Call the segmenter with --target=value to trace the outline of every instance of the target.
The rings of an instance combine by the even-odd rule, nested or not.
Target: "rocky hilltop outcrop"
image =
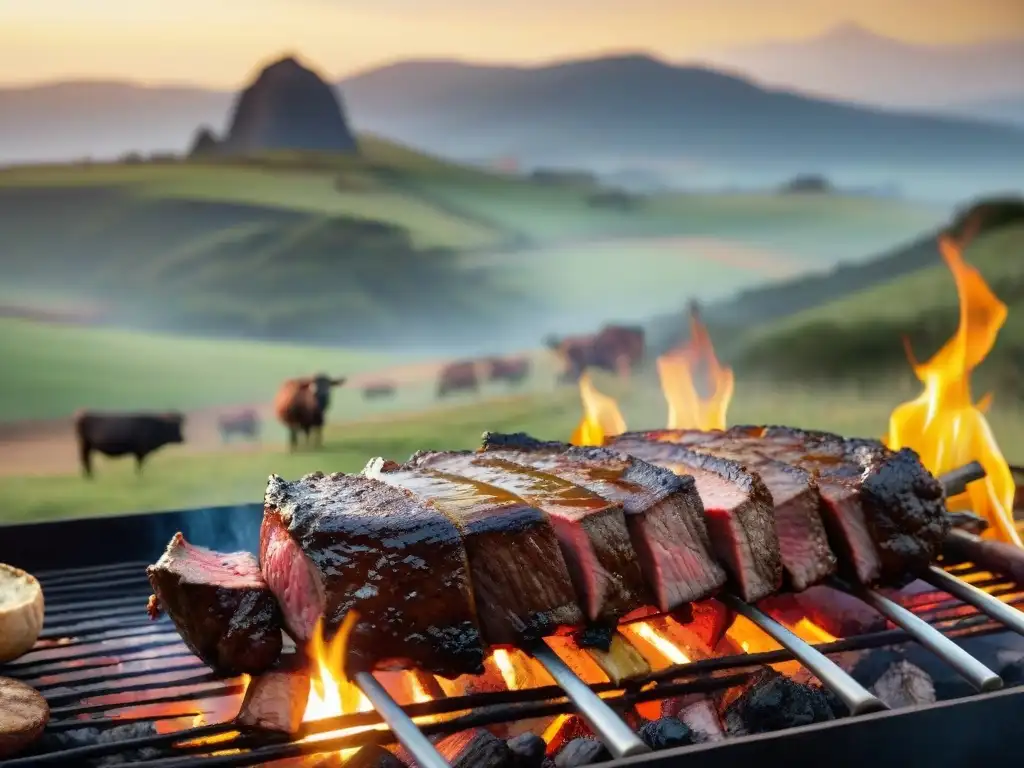
[[[348,153],[357,152],[357,142],[348,124],[342,102],[335,90],[314,71],[304,66],[293,57],[286,57],[264,68],[252,84],[243,90],[236,101],[227,135],[216,144],[217,154],[229,155],[278,150],[297,150]],[[205,140],[203,149],[209,151],[213,147]]]

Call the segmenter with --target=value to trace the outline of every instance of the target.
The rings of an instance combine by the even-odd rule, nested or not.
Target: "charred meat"
[[[458,528],[436,508],[387,483],[361,476],[315,473],[291,483],[272,475],[267,488],[259,558],[268,585],[280,602],[288,631],[299,641],[310,640],[320,619],[327,633],[335,632],[351,609],[360,617],[347,646],[351,658],[366,665],[381,668],[421,667],[449,677],[482,671],[484,650],[475,611],[466,552]]]
[[[163,611],[169,615],[186,645],[199,657],[221,674],[257,674],[269,668],[279,657],[282,647],[282,623],[278,603],[261,574],[256,558],[248,552],[224,554],[190,544],[177,532],[159,561],[146,569],[154,593],[149,602],[150,616],[155,619]]]
[[[789,586],[797,592],[819,582],[836,571],[837,560],[829,545],[825,528],[821,518],[822,498],[813,475],[805,469],[765,456],[757,441],[734,437],[722,431],[692,431],[650,433],[654,439],[666,439],[671,442],[678,442],[696,451],[737,461],[758,474],[772,494],[781,558]]]
[[[628,532],[621,504],[608,501],[584,488],[533,468],[513,463],[500,456],[458,452],[421,452],[412,457],[409,464],[442,471],[489,484],[515,494],[547,513],[559,542],[579,599],[589,621],[613,625],[621,618],[651,603]]]
[[[574,447],[563,443],[539,441],[524,434],[486,433],[482,449],[484,454],[540,470],[582,487],[608,500],[622,504],[627,528],[645,580],[659,609],[665,613],[713,594],[725,582],[725,573],[714,557],[700,498],[693,480],[623,453],[601,448]]]
[[[696,452],[682,445],[653,440],[645,433],[628,433],[612,439],[609,446],[684,475],[692,475],[703,504],[711,540],[719,559],[725,564],[743,599],[753,603],[778,590],[783,580],[778,536],[775,527],[771,493],[757,474],[748,471],[736,461]]]
[[[930,564],[938,554],[949,527],[949,520],[944,514],[944,494],[941,483],[924,468],[915,452],[909,449],[893,452],[875,440],[847,439],[829,433],[805,431],[787,427],[736,427],[729,434],[746,435],[760,440],[771,457],[798,466],[815,474],[824,502],[825,522],[834,547],[849,574],[864,584],[899,585]]]
[[[489,484],[444,472],[374,459],[367,466],[363,474],[403,490],[448,518],[462,536],[468,558],[474,595],[484,637],[488,644],[517,646],[557,632],[562,628],[581,626],[585,621],[562,552],[548,516],[534,505],[507,491]],[[439,569],[431,563],[431,572]]]

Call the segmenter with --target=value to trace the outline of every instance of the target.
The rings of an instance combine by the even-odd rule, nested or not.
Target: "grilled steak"
[[[697,451],[737,461],[760,476],[773,496],[776,529],[779,539],[781,557],[787,580],[792,590],[801,591],[834,573],[836,569],[836,558],[830,547],[821,516],[822,498],[813,476],[806,470],[766,456],[757,441],[735,437],[719,431],[672,431],[649,433],[652,438],[683,444]]]
[[[738,462],[697,452],[678,444],[653,441],[644,433],[627,433],[611,439],[609,446],[676,472],[693,476],[703,505],[711,541],[720,560],[725,563],[744,601],[754,602],[774,592],[781,586],[782,572],[778,535],[775,528],[771,493],[757,474],[747,471]]]
[[[259,557],[268,585],[280,602],[288,630],[298,642],[310,640],[322,616],[326,634],[334,633],[351,609],[361,617],[348,641],[348,655],[361,665],[382,668],[420,667],[450,677],[482,671],[484,651],[475,614],[465,550],[457,527],[435,508],[388,484],[362,476],[314,473],[292,483],[272,475],[267,487]]]
[[[656,605],[664,613],[712,595],[725,581],[725,573],[714,558],[700,499],[693,480],[628,455],[602,448],[576,447],[561,443],[540,441],[523,434],[486,433],[481,448],[487,454],[539,470],[580,486],[608,500],[622,504],[628,531],[646,583],[653,593]]]
[[[557,537],[578,597],[589,621],[613,625],[621,618],[648,605],[650,600],[628,532],[621,504],[608,501],[582,487],[532,468],[515,464],[501,457],[467,452],[419,452],[410,459],[409,465],[434,469],[492,485],[514,494],[547,513]]]
[[[267,669],[277,660],[282,648],[281,614],[276,600],[262,576],[255,557],[247,552],[224,554],[189,544],[180,532],[174,535],[158,562],[146,569],[154,593],[147,609],[154,620],[163,610],[169,615],[186,645],[217,672],[224,674],[257,674]]]
[[[803,468],[815,474],[824,501],[825,521],[834,547],[850,574],[865,584],[877,583],[899,585],[934,561],[950,524],[944,514],[944,494],[941,484],[922,466],[916,453],[908,448],[893,452],[874,440],[846,439],[829,433],[805,431],[787,427],[736,427],[729,434],[745,435],[760,439],[767,455]]]
[[[547,515],[541,510],[513,494],[489,484],[430,469],[401,465],[376,458],[363,470],[366,475],[407,491],[449,518],[462,534],[468,558],[474,594],[484,637],[489,645],[519,645],[555,633],[561,628],[582,625],[585,621],[555,534]]]

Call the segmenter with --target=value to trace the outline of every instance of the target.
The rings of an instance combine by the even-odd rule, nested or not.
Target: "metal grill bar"
[[[787,649],[809,670],[817,676],[824,686],[835,693],[845,703],[852,716],[887,709],[885,705],[827,657],[757,608],[747,604],[731,595],[726,594],[720,597],[726,605],[749,620]]]
[[[618,758],[633,756],[650,752],[649,748],[609,705],[604,701],[559,658],[555,653],[545,646],[532,649],[532,655],[547,671],[578,709],[580,714],[613,755]]]

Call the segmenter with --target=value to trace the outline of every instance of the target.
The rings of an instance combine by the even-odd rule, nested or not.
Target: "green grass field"
[[[392,413],[329,427],[323,452],[286,453],[282,440],[268,443],[261,449],[242,448],[203,455],[190,455],[173,447],[153,456],[142,477],[135,476],[131,462],[100,460],[97,478],[90,483],[73,474],[52,476],[0,478],[0,494],[4,500],[0,522],[8,522],[258,501],[270,472],[292,479],[311,471],[359,471],[368,459],[378,455],[402,460],[417,449],[467,449],[476,446],[482,431],[526,431],[543,438],[566,440],[580,416],[579,396],[572,386],[520,396],[495,397],[407,414]],[[886,431],[888,414],[896,404],[917,394],[914,389],[893,385],[870,390],[838,387],[822,389],[794,386],[763,385],[739,381],[730,417],[731,423],[782,423],[837,431],[849,435],[878,436]],[[631,429],[664,426],[666,406],[654,381],[636,379],[629,388],[599,377],[598,386],[619,398]],[[1007,457],[1024,460],[1024,409],[999,403],[989,417]]]
[[[876,374],[878,370],[906,364],[901,339],[908,336],[919,359],[925,359],[954,333],[959,319],[959,305],[953,275],[937,255],[934,265],[804,312],[796,313],[776,323],[752,330],[743,340],[743,359],[754,367],[774,368],[783,373],[788,365],[798,376],[824,365],[834,375]],[[1024,349],[1024,261],[1019,257],[1024,250],[1024,225],[1011,225],[981,236],[965,253],[966,261],[977,268],[995,294],[1008,306],[1008,315],[986,367],[1003,371],[997,379],[1015,378],[1016,363]]]
[[[325,371],[335,375],[349,375],[378,369],[396,363],[396,357],[366,351],[227,340],[208,340],[87,327],[55,325],[0,318],[0,360],[4,360],[0,383],[0,422],[64,417],[83,407],[115,409],[162,408],[194,409],[214,405],[269,401],[282,379]]]

